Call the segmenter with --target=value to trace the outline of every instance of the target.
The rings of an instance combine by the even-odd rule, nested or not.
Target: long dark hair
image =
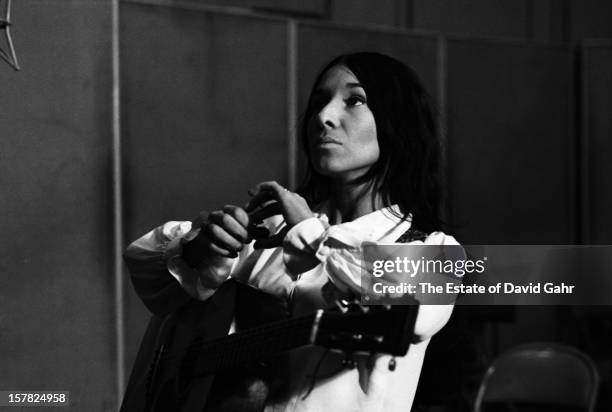
[[[442,228],[442,201],[441,146],[436,124],[437,113],[431,99],[412,69],[392,57],[373,52],[362,52],[339,56],[326,65],[314,83],[301,124],[301,137],[308,159],[308,170],[298,192],[315,205],[329,198],[331,187],[331,179],[317,173],[312,166],[307,139],[307,124],[315,109],[312,104],[312,94],[327,71],[334,66],[344,66],[352,72],[363,86],[367,97],[367,103],[375,118],[380,154],[378,161],[359,181],[373,184],[386,207],[397,203],[404,219],[412,213],[413,226],[428,233]]]

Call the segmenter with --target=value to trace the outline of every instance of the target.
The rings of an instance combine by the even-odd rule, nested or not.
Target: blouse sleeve
[[[124,260],[130,273],[132,282],[138,295],[149,310],[158,315],[168,314],[184,304],[191,298],[202,300],[209,298],[215,291],[215,286],[223,282],[230,274],[235,259],[225,258],[219,258],[214,261],[204,263],[198,271],[187,265],[182,258],[182,244],[196,237],[199,232],[199,227],[192,230],[191,222],[183,222],[171,221],[152,230],[129,245],[124,253]]]
[[[283,244],[284,261],[288,271],[294,275],[305,272],[320,264],[324,265],[330,279],[341,291],[345,292],[350,290],[359,294],[361,284],[360,279],[362,263],[362,242],[371,240],[367,234],[361,232],[355,228],[344,225],[329,226],[326,221],[313,217],[299,223],[289,230]]]
[[[363,241],[373,241],[367,238],[367,234],[343,225],[329,226],[317,218],[311,218],[301,222],[293,227],[286,235],[284,243],[284,260],[288,270],[294,274],[301,273],[319,264],[323,264],[332,283],[342,291],[351,291],[356,294],[361,294],[361,277],[363,261],[362,248]],[[415,334],[420,341],[427,340],[441,329],[450,318],[454,304],[446,305],[421,305],[415,326]],[[445,234],[441,232],[433,232],[423,241],[410,242],[428,245],[459,245],[454,237]]]

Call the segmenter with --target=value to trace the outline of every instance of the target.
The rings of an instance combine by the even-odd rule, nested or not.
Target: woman
[[[394,242],[401,238],[428,244],[456,244],[455,239],[440,232],[440,150],[435,128],[434,114],[425,91],[409,68],[393,58],[375,53],[357,53],[338,57],[328,64],[317,78],[309,99],[302,127],[302,137],[309,164],[308,174],[302,188],[295,194],[275,182],[261,182],[248,193],[252,196],[244,207],[229,205],[210,213],[203,212],[194,222],[168,222],[128,246],[125,256],[136,291],[154,313],[165,314],[182,305],[189,298],[208,300],[229,277],[282,299],[294,316],[327,307],[335,298],[360,292],[359,252],[363,241]],[[453,306],[421,306],[415,327],[419,343],[412,344],[406,357],[398,359],[395,371],[387,370],[389,356],[377,356],[374,361],[358,360],[356,369],[341,368],[342,355],[328,354],[318,347],[309,347],[287,353],[275,372],[265,410],[333,411],[407,411],[412,404],[425,351],[430,338],[448,321]],[[429,233],[420,240],[414,240],[414,233]]]

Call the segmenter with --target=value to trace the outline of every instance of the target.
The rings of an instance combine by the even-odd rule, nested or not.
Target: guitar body
[[[174,411],[224,411],[228,410],[253,411],[262,409],[267,395],[267,376],[273,370],[269,367],[265,368],[258,364],[246,365],[238,370],[230,370],[217,376],[211,375],[201,376],[193,371],[201,353],[198,349],[202,343],[227,336],[233,319],[238,330],[286,318],[286,308],[277,298],[230,279],[218,289],[213,297],[205,301],[192,300],[179,310],[163,318],[153,316],[143,339],[130,379],[120,411],[145,411],[149,412]],[[209,396],[211,389],[214,396]]]
[[[184,382],[181,377],[189,366],[190,357],[197,356],[197,352],[192,354],[188,350],[194,343],[223,336],[228,333],[234,313],[236,286],[235,282],[226,282],[217,292],[216,297],[203,301],[191,300],[186,306],[163,318],[153,316],[142,341],[129,381],[121,408],[121,412],[144,411],[150,412],[193,410],[202,411],[213,380],[212,375]]]

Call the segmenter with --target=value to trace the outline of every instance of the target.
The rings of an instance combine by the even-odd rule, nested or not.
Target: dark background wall
[[[453,0],[317,0],[313,1],[233,0],[123,0],[24,0],[13,2],[12,33],[22,72],[0,63],[0,180],[2,187],[0,222],[3,238],[0,259],[3,310],[0,316],[0,349],[5,354],[0,389],[69,389],[75,410],[115,410],[149,316],[132,290],[115,252],[162,221],[190,219],[200,210],[244,201],[247,188],[260,180],[275,179],[292,186],[298,177],[299,154],[295,126],[316,71],[331,57],[344,52],[368,49],[390,54],[413,66],[440,106],[447,147],[448,214],[458,224],[454,233],[461,243],[569,244],[611,242],[612,193],[609,187],[612,84],[612,4],[604,0]],[[515,344],[535,340],[554,340],[575,344],[591,354],[603,366],[611,364],[603,335],[584,338],[579,325],[595,322],[591,331],[611,331],[605,310],[540,307],[478,311],[458,310],[437,347],[432,345],[419,397],[422,405],[436,403],[427,394],[427,380],[441,360],[457,363],[467,395],[437,401],[466,405],[483,368],[500,351]],[[113,23],[112,5],[119,6],[119,25]],[[120,106],[114,105],[113,89],[121,92]],[[456,360],[475,352],[468,366]],[[119,72],[113,77],[113,56],[118,56]]]
[[[22,71],[15,73],[2,61],[0,67],[0,228],[2,235],[0,258],[0,316],[1,390],[69,390],[75,410],[114,410],[117,398],[115,363],[117,348],[115,344],[115,312],[112,256],[111,111],[111,14],[108,2],[88,1],[41,0],[13,2],[13,36]]]

